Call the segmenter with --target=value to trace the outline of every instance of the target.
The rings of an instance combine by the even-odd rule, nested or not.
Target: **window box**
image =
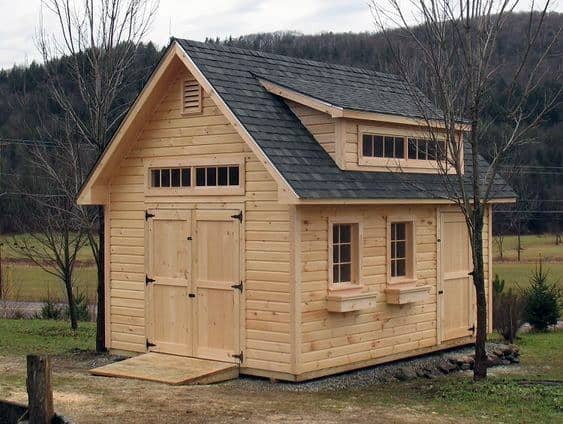
[[[375,307],[377,294],[374,292],[360,292],[357,290],[350,291],[332,292],[327,296],[327,308],[329,312],[348,312],[361,310]]]
[[[394,284],[385,289],[386,299],[387,304],[398,304],[400,305],[422,301],[428,298],[430,292],[431,286],[427,285],[418,286],[415,284]]]

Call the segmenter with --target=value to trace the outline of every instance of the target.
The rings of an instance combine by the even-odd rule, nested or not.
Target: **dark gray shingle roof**
[[[393,101],[398,97],[404,100],[409,93],[397,77],[366,70],[217,45],[177,39],[179,43],[254,139],[260,148],[301,199],[427,199],[447,197],[441,175],[374,172],[342,171],[328,154],[306,129],[281,98],[266,91],[259,82],[259,78],[264,78],[336,105],[352,109],[413,116],[414,112],[403,106],[410,103]],[[495,183],[494,196],[501,198],[514,197],[513,191],[499,178]],[[472,173],[470,152],[466,152],[465,176],[469,184]],[[480,158],[481,165],[486,167],[486,162]],[[383,97],[390,100],[379,102]]]

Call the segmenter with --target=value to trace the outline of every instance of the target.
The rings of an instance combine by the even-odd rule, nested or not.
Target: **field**
[[[90,367],[107,362],[107,357],[93,354],[94,325],[83,323],[74,335],[63,322],[22,320],[0,320],[0,397],[13,401],[26,402],[24,353],[33,351],[52,354],[54,361],[54,397],[56,410],[76,422],[85,423],[110,422],[133,423],[141,422],[154,423],[194,422],[225,423],[241,422],[254,423],[319,423],[354,422],[362,424],[381,422],[430,423],[467,423],[479,421],[501,423],[546,423],[561,422],[563,403],[563,332],[538,334],[524,334],[518,342],[521,348],[522,365],[489,369],[489,379],[483,383],[473,383],[470,373],[457,373],[431,380],[421,379],[405,382],[375,383],[343,390],[325,390],[322,385],[313,391],[306,385],[295,385],[248,378],[216,385],[173,387],[155,383],[91,376],[86,372]]]

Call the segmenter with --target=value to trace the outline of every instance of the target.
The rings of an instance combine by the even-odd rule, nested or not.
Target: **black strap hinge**
[[[148,210],[146,210],[145,213],[145,220],[148,221],[148,219],[154,217],[155,215],[148,212]]]
[[[157,345],[148,341],[150,340],[146,339],[146,346],[147,350],[151,347],[153,347]]]
[[[238,214],[232,215],[231,214],[231,218],[238,219],[242,224],[243,218],[243,213],[241,209]]]
[[[242,363],[244,359],[244,356],[242,351],[241,350],[240,354],[233,354],[232,357],[239,360],[240,363]]]
[[[146,277],[145,282],[147,286],[149,284],[155,282],[155,279],[150,278],[147,274]]]
[[[230,286],[234,289],[238,289],[242,294],[243,290],[243,282],[241,281],[237,284],[232,285]]]
[[[468,331],[472,331],[470,332],[474,333],[476,328],[475,329],[475,325],[472,325],[474,326],[468,328]]]

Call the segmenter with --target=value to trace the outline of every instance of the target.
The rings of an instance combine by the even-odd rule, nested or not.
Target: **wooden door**
[[[239,362],[234,356],[240,353],[239,341],[240,335],[239,307],[241,289],[233,287],[241,284],[240,277],[240,235],[241,227],[239,219],[232,216],[239,214],[238,210],[218,211],[199,210],[194,212],[194,271],[193,290],[195,294],[194,321],[194,353],[196,357],[232,362]]]
[[[469,273],[472,269],[471,253],[468,233],[464,217],[460,212],[441,212],[441,253],[440,257],[442,298],[441,303],[441,317],[442,339],[444,341],[462,337],[472,335],[476,317],[475,308],[473,283]]]
[[[149,350],[159,352],[192,356],[191,317],[191,308],[189,294],[191,275],[191,241],[187,239],[191,234],[191,213],[187,211],[153,210],[147,212],[147,260],[148,322],[148,340],[152,345]]]

